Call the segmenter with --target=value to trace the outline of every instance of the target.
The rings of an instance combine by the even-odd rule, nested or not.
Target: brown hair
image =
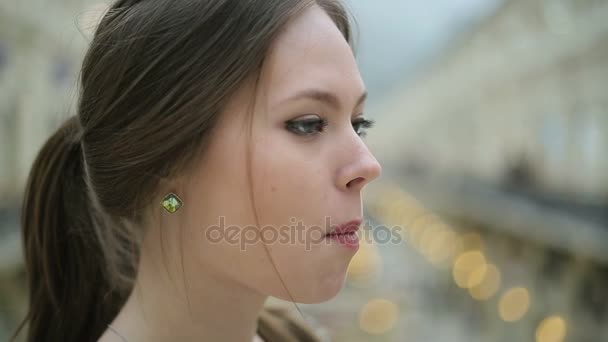
[[[157,193],[160,182],[184,171],[203,154],[219,116],[227,101],[248,78],[258,76],[272,41],[291,18],[309,5],[318,4],[330,15],[348,42],[352,44],[349,20],[341,3],[330,0],[271,0],[257,1],[235,0],[117,0],[108,10],[98,25],[82,64],[77,114],[66,121],[44,144],[33,164],[25,191],[22,214],[23,238],[29,289],[29,310],[14,337],[27,325],[27,341],[96,341],[124,303],[131,289],[139,255],[138,242],[142,232],[138,228]]]

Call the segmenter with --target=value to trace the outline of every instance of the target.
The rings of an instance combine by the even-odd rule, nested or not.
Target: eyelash
[[[323,133],[325,129],[329,124],[328,120],[321,118],[316,119],[311,119],[297,120],[287,121],[285,127],[290,131],[297,135],[302,136],[314,136]],[[367,134],[367,130],[373,127],[376,121],[370,119],[358,118],[352,122],[353,126],[356,125],[360,125],[359,128],[364,130],[356,133],[361,137],[365,137]],[[310,133],[305,131],[307,130],[305,128],[303,133],[302,130],[303,125],[316,125],[314,132]]]

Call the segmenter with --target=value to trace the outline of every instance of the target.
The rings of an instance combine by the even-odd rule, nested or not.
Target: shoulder
[[[267,342],[284,341],[286,342],[297,341],[319,342],[323,340],[317,335],[312,326],[307,323],[304,319],[294,314],[294,312],[285,307],[277,306],[275,307],[265,307],[261,313],[258,322],[258,332],[263,339]]]

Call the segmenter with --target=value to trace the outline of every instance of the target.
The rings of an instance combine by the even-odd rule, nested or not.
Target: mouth
[[[335,227],[330,232],[326,234],[326,239],[333,241],[335,241],[339,244],[348,248],[356,250],[359,246],[359,238],[357,234],[362,221],[361,219],[355,219]]]
[[[334,235],[340,235],[345,234],[356,233],[359,229],[362,222],[362,219],[357,218],[347,222],[334,227],[326,234],[327,236]]]

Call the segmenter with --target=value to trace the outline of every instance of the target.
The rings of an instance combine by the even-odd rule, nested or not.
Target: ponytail
[[[93,208],[89,199],[84,172],[83,154],[79,138],[80,130],[77,116],[72,116],[46,141],[35,160],[28,178],[23,201],[21,223],[29,296],[28,314],[18,327],[13,340],[27,324],[27,341],[96,341],[119,310],[120,305],[108,279],[100,243],[95,232]]]

